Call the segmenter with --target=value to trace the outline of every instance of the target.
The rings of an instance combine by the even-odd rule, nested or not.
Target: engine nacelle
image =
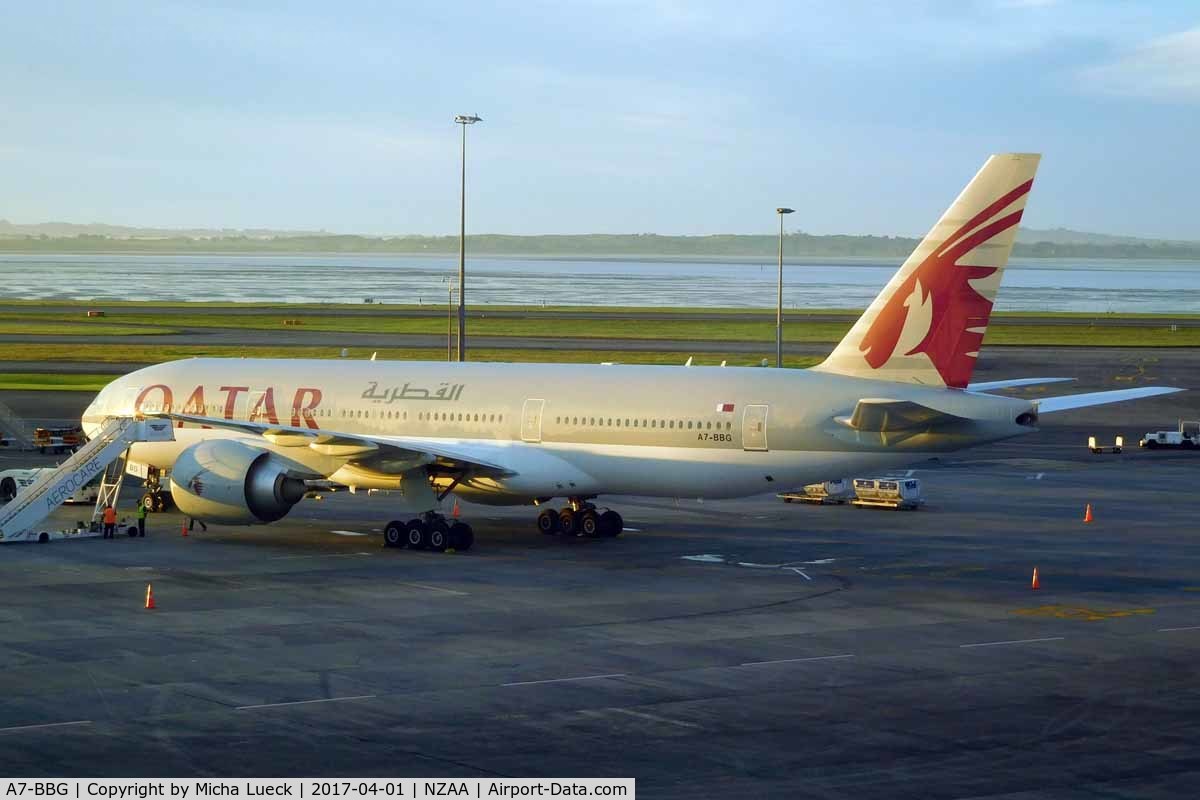
[[[267,452],[234,440],[214,439],[201,442],[184,449],[176,459],[171,471],[170,487],[173,500],[180,511],[193,518],[217,523],[236,524],[270,523],[280,519],[304,496],[306,489],[303,481],[289,476],[286,468]]]

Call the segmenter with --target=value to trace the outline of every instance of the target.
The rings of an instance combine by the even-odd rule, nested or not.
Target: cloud
[[[1086,68],[1078,74],[1086,88],[1109,94],[1158,100],[1190,102],[1200,101],[1200,27],[1153,39],[1120,56],[1113,62]]]

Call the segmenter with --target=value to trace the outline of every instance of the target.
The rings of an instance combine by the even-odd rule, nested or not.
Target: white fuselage
[[[625,494],[656,496],[734,497],[898,466],[938,453],[1028,432],[1012,421],[1031,406],[1026,401],[796,370],[647,366],[237,359],[191,359],[152,366],[120,378],[104,389],[85,413],[82,423],[90,436],[105,417],[165,411],[364,437],[411,448],[422,442],[435,442],[505,468],[504,476],[468,476],[454,491],[487,502],[525,502],[537,498]],[[385,457],[339,458],[281,445],[257,434],[180,424],[175,442],[135,445],[131,460],[168,470],[181,450],[204,439],[235,437],[280,454],[299,472],[362,488],[394,488],[410,464],[389,462]],[[835,421],[866,397],[913,400],[972,421],[968,429],[895,437],[858,433]]]

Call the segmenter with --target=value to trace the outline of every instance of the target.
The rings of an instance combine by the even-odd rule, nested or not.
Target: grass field
[[[444,335],[447,321],[439,317],[423,318],[395,317],[382,310],[371,316],[306,316],[298,309],[249,315],[188,314],[185,310],[150,313],[132,306],[102,318],[87,319],[76,312],[44,313],[0,312],[0,333],[79,335],[122,335],[178,333],[181,329],[210,330],[302,330],[315,332]],[[561,339],[593,339],[666,340],[696,343],[701,350],[705,341],[774,342],[773,318],[764,317],[762,321],[728,320],[673,320],[641,319],[609,320],[581,317],[572,319],[540,317],[537,311],[531,311],[528,318],[471,318],[468,329],[475,335],[502,337],[535,337]],[[1037,321],[1054,317],[1021,316],[1028,324],[993,325],[988,328],[984,344],[1000,345],[1200,347],[1200,326],[1171,330],[1165,323],[1161,326],[1104,325],[1104,317],[1085,325],[1039,325]],[[836,343],[848,332],[850,322],[809,321],[799,314],[791,314],[786,323],[786,340],[795,343]],[[284,321],[298,323],[293,328]]]
[[[0,373],[0,390],[37,390],[97,392],[116,376],[104,374],[78,374],[56,375],[37,373]]]
[[[202,308],[260,309],[266,312],[278,312],[282,314],[306,310],[337,310],[370,311],[384,314],[394,311],[445,309],[444,305],[430,304],[305,303],[301,304],[273,303],[109,301],[0,299],[0,306],[26,306],[32,309],[60,308],[66,311],[81,311],[93,308],[127,308],[133,310],[145,307],[189,309]],[[472,307],[472,312],[494,310],[536,312],[584,312],[590,310],[610,312],[651,312],[665,314],[760,314],[766,319],[774,320],[774,309],[653,306],[552,306],[530,305],[481,305]],[[1099,323],[1106,319],[1200,319],[1200,314],[1161,314],[1126,312],[1059,312],[1023,311],[994,313],[993,318],[1027,318],[1095,320]],[[860,315],[863,309],[843,308],[787,310],[788,317],[795,318],[807,315],[826,315],[833,314]]]

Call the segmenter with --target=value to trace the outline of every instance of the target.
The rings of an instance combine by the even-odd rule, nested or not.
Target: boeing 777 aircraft
[[[1177,391],[1167,387],[1148,387],[1030,400],[993,395],[986,390],[1055,380],[1029,379],[971,385],[969,381],[1036,171],[1039,155],[992,155],[828,358],[810,370],[748,368],[199,358],[159,364],[129,374],[106,386],[86,411],[82,421],[90,436],[110,417],[136,415],[168,417],[177,424],[176,441],[134,444],[126,467],[169,479],[171,497],[182,512],[200,520],[232,524],[270,523],[284,517],[314,485],[392,490],[398,520],[385,525],[385,544],[423,548],[469,547],[474,537],[468,524],[447,521],[437,510],[449,492],[483,504],[543,504],[565,497],[564,508],[541,510],[536,523],[542,532],[616,536],[623,526],[618,512],[598,509],[592,502],[605,495],[729,498],[916,462],[933,455],[1033,432],[1041,414]]]

